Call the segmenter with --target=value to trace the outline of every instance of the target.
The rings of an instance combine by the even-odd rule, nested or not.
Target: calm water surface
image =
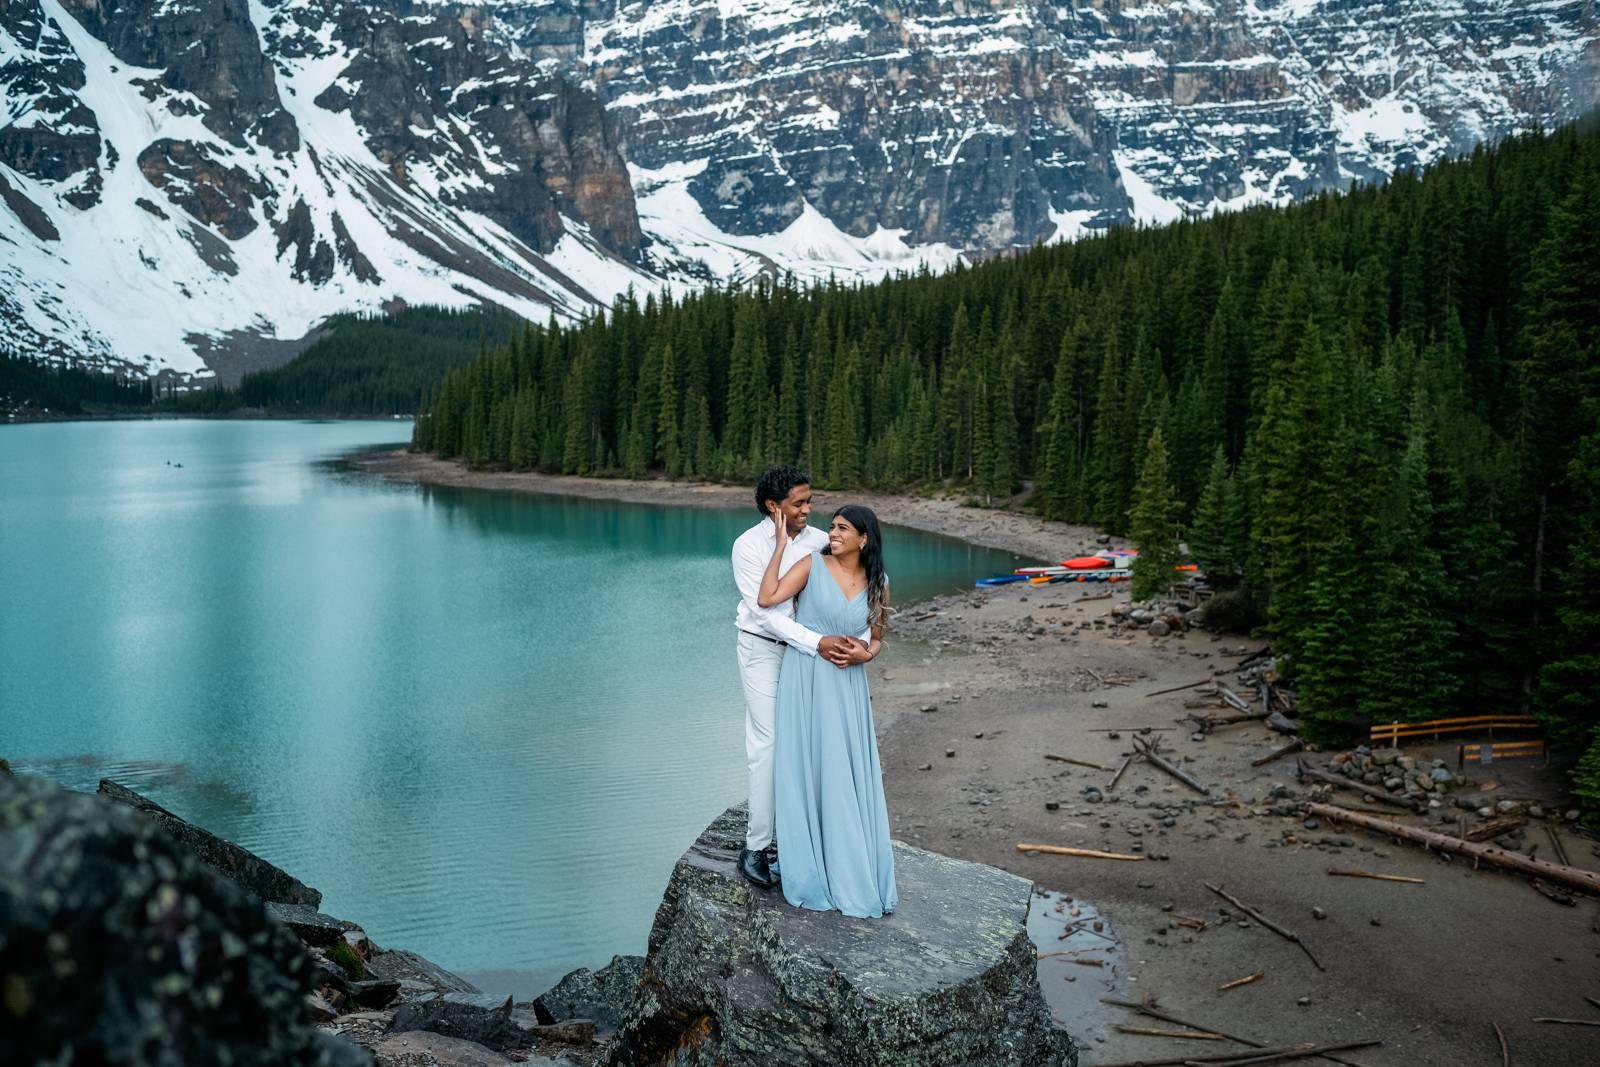
[[[743,726],[732,630],[731,541],[755,520],[754,511],[712,511],[390,485],[326,462],[350,450],[406,441],[409,422],[153,421],[0,426],[0,758],[81,789],[110,776],[282,866],[324,893],[324,910],[362,923],[379,943],[412,948],[491,987],[530,992],[575,966],[598,966],[616,952],[640,952],[672,864],[712,815],[743,798]],[[911,602],[1016,564],[1012,556],[895,528],[885,538],[898,601]]]

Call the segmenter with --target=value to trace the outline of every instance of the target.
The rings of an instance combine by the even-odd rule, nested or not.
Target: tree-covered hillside
[[[498,308],[451,309],[419,305],[389,314],[334,316],[324,323],[321,336],[285,366],[245,375],[239,389],[211,388],[176,394],[145,380],[0,355],[0,410],[60,416],[154,413],[221,415],[247,411],[251,413],[341,416],[411,414],[420,403],[425,388],[451,367],[470,362],[487,348],[504,344],[524,328],[524,319]]]
[[[416,410],[425,389],[451,367],[468,362],[486,347],[501,346],[521,330],[525,320],[500,308],[451,309],[417,306],[389,315],[340,315],[329,321],[326,333],[288,364],[272,370],[243,376],[235,405],[278,412],[336,415],[372,415],[409,414]]]
[[[1589,745],[1600,714],[1600,423],[1600,136],[1594,122],[1548,134],[1527,134],[1431,169],[1283,209],[1260,209],[1152,230],[1126,230],[938,276],[923,275],[865,288],[770,286],[621,305],[576,328],[537,328],[442,379],[421,408],[415,446],[480,467],[745,479],[771,461],[799,461],[829,487],[965,484],[984,500],[1005,501],[1030,478],[1044,514],[1165,540],[1180,534],[1206,570],[1262,613],[1313,722],[1322,726],[1532,705],[1548,713],[1558,741]],[[1582,772],[1591,799],[1600,803],[1600,744]]]

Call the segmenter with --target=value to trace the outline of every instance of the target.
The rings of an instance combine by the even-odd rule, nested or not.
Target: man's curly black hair
[[[768,500],[778,504],[784,501],[793,489],[798,486],[811,484],[811,479],[807,472],[792,466],[775,466],[768,469],[760,478],[755,489],[755,499],[758,512],[765,518],[771,518],[765,505]]]

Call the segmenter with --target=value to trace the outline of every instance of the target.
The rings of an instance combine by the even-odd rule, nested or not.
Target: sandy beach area
[[[1344,1062],[1380,1066],[1501,1064],[1498,1022],[1516,1065],[1600,1063],[1600,1027],[1533,1022],[1538,1017],[1600,1020],[1600,1010],[1583,996],[1600,997],[1600,906],[1590,897],[1566,907],[1537,893],[1528,878],[1441,855],[1373,833],[1274,811],[1308,795],[1291,756],[1255,769],[1249,764],[1286,740],[1255,721],[1199,734],[1183,718],[1193,690],[1149,695],[1202,680],[1232,681],[1239,661],[1262,646],[1245,636],[1192,630],[1161,637],[1116,623],[1111,609],[1128,598],[1127,585],[1061,584],[979,589],[910,607],[897,614],[886,654],[869,668],[894,834],[910,844],[1001,867],[1099,910],[1108,950],[1041,961],[1041,981],[1062,1025],[1082,1043],[1084,1066],[1217,1055],[1242,1048],[1231,1042],[1123,1033],[1116,1026],[1176,1031],[1185,1027],[1100,1003],[1100,997],[1154,998],[1171,1018],[1272,1046],[1381,1040],[1383,1045],[1340,1054]],[[350,456],[357,468],[400,481],[692,506],[750,508],[751,492],[743,487],[479,472],[403,451]],[[1092,546],[1097,532],[1020,513],[965,507],[962,500],[854,493],[819,495],[819,512],[839,498],[868,503],[886,520],[1049,561]],[[1474,789],[1555,806],[1563,794],[1560,776],[1532,762],[1474,771]],[[1144,727],[1162,738],[1168,757],[1209,789],[1201,796],[1146,763],[1130,766],[1113,792],[1109,780]],[[1018,843],[1063,845],[1145,857],[1134,862],[1019,852]],[[1207,883],[1227,890],[1303,940],[1310,956],[1207,888]],[[1572,865],[1600,871],[1594,841],[1562,831]],[[1328,875],[1330,868],[1423,878],[1420,884]],[[1455,759],[1454,745],[1407,748],[1410,755]],[[1094,764],[1095,769],[1045,758],[1046,753]],[[1544,841],[1544,824],[1535,820],[1528,840]],[[1219,986],[1259,973],[1260,979],[1225,990]],[[1322,767],[1329,753],[1312,753],[1305,760]]]

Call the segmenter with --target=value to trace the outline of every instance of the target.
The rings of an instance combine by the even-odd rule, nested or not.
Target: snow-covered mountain
[[[691,286],[776,271],[859,278],[988,255],[1126,220],[1153,222],[1294,196],[1429,160],[1533,123],[1562,123],[1600,101],[1600,25],[1593,0],[1145,0],[1134,2],[746,0],[499,0],[469,5],[413,0],[0,0],[0,350],[235,379],[244,369],[283,361],[326,314],[403,302],[500,304],[536,318],[577,315],[625,291]]]

